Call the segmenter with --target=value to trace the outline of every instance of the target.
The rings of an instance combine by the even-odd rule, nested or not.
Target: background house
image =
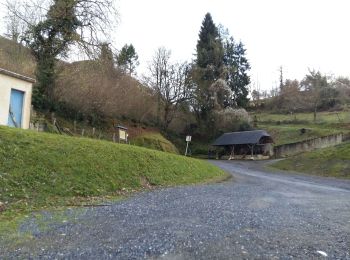
[[[0,68],[0,125],[5,125],[19,128],[28,129],[30,124],[31,101],[32,95],[32,87],[35,80],[31,78]]]

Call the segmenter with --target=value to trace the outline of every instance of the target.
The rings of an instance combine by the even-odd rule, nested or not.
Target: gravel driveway
[[[178,187],[142,193],[125,200],[101,207],[90,208],[85,210],[66,210],[64,218],[42,229],[34,219],[30,219],[21,226],[21,232],[30,232],[35,237],[28,241],[0,247],[0,258],[11,259],[26,258],[35,259],[182,259],[323,259],[327,255],[329,259],[350,259],[350,181],[280,173],[268,173],[262,169],[263,162],[240,162],[212,161],[217,165],[234,175],[234,179],[223,183],[208,185]],[[42,219],[53,217],[48,213],[43,213]]]

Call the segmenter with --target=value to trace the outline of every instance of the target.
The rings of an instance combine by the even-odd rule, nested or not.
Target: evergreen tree
[[[207,13],[203,21],[199,35],[199,39],[197,43],[197,56],[196,63],[199,68],[206,70],[203,76],[205,80],[214,81],[218,79],[220,75],[221,71],[221,67],[223,63],[223,57],[224,53],[223,51],[223,47],[218,29],[214,23],[211,14]]]
[[[197,115],[197,120],[200,124],[202,120],[207,121],[211,111],[213,108],[210,101],[211,101],[210,88],[213,83],[220,78],[222,72],[223,58],[224,54],[223,47],[218,29],[214,23],[211,14],[207,13],[202,23],[197,44],[197,56],[193,72],[193,77],[196,84],[194,108]]]
[[[236,44],[232,36],[231,38],[226,39],[224,45],[225,54],[224,57],[224,61],[226,76],[226,81],[233,93],[233,99],[236,106],[241,107],[245,107],[247,104],[249,99],[247,97],[249,92],[248,90],[248,86],[250,83],[250,78],[247,73],[251,68],[249,63],[245,55],[245,51],[246,51],[242,42]]]
[[[55,77],[55,69],[56,59],[59,55],[64,56],[68,50],[68,46],[76,39],[76,30],[81,24],[76,15],[75,11],[76,5],[75,1],[69,0],[55,0],[50,7],[46,16],[46,19],[31,27],[29,31],[25,35],[24,39],[31,51],[37,62],[36,76],[37,80],[37,84],[33,91],[33,103],[36,108],[48,108],[52,106],[53,92]]]
[[[133,45],[131,43],[130,45],[126,44],[127,45],[124,45],[119,54],[117,57],[117,63],[120,68],[126,73],[130,74],[130,75],[134,73],[136,68],[139,64],[138,60],[138,56],[135,49]]]
[[[113,53],[108,43],[102,43],[101,46],[101,50],[100,57],[99,57],[102,62],[108,63],[113,65],[114,61],[113,57]]]

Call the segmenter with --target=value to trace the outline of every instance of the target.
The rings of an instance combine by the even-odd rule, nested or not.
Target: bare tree
[[[4,21],[6,25],[6,31],[5,36],[19,43],[23,43],[23,37],[29,29],[29,27],[34,25],[44,18],[47,11],[47,0],[10,0],[12,1],[7,0],[4,5],[6,9],[6,14],[4,18]]]
[[[163,106],[163,128],[166,130],[173,119],[179,106],[185,101],[190,99],[191,93],[188,82],[189,78],[190,67],[188,63],[171,63],[170,59],[171,55],[171,52],[162,47],[157,50],[149,67],[150,76],[148,79],[148,84],[156,93],[158,100],[158,112],[157,118],[159,123],[161,111],[160,111]]]
[[[313,110],[314,120],[316,122],[318,109],[323,99],[324,98],[322,94],[328,89],[328,82],[327,77],[323,75],[318,71],[313,70],[309,70],[309,74],[305,76],[305,77],[301,83],[301,85],[304,89],[306,96],[306,103],[305,103],[309,108]]]

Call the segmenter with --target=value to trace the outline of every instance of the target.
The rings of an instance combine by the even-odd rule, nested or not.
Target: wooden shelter
[[[263,130],[253,130],[255,131],[233,132],[229,133],[225,133],[215,140],[212,146],[217,147],[223,148],[223,155],[229,154],[229,159],[243,159],[250,155],[249,159],[271,157],[273,154],[272,143],[273,145],[273,140],[267,132]],[[216,157],[221,157],[220,155]]]

